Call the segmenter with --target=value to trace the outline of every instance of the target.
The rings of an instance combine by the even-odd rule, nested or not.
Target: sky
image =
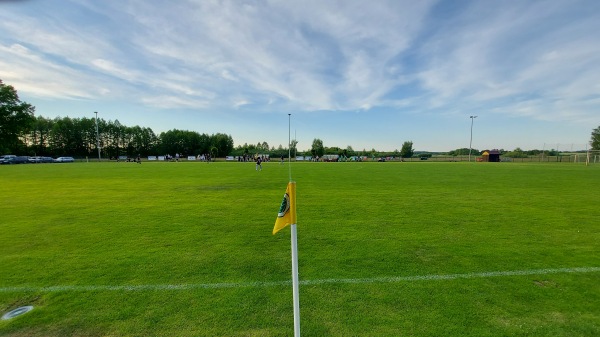
[[[309,150],[315,138],[321,139],[325,147],[334,147],[386,151],[400,150],[404,141],[412,141],[416,151],[450,151],[458,148],[491,149],[584,149],[600,121],[600,0],[508,0],[504,1],[362,0],[177,0],[0,0],[0,79],[17,90],[21,100],[36,106],[36,115],[47,117],[95,118],[118,121],[123,125],[149,127],[157,134],[173,129],[232,135],[234,146],[267,142],[270,146],[287,148],[288,138],[297,139],[299,150]]]

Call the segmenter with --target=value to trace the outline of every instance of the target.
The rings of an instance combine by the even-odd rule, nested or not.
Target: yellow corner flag
[[[273,235],[282,229],[291,224],[296,224],[296,182],[290,181],[287,186],[285,194],[279,211],[277,217],[273,231]]]

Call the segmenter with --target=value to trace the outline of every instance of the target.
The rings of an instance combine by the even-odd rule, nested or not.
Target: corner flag
[[[273,235],[279,231],[287,226],[292,224],[296,224],[296,182],[290,181],[287,186],[285,194],[279,211],[277,217],[273,231]]]

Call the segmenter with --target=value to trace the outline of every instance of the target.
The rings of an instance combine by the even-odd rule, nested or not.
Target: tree
[[[311,149],[311,152],[313,156],[317,156],[321,157],[324,155],[325,151],[325,149],[323,145],[323,141],[317,138],[316,137],[313,141]]]
[[[298,141],[296,139],[292,139],[290,143],[290,152],[293,157],[295,157],[297,153],[297,147]]]
[[[405,141],[402,146],[402,147],[400,151],[400,156],[403,158],[411,158],[413,155],[414,154],[413,143],[412,141]]]
[[[182,134],[184,131],[176,129],[173,129],[168,131],[161,133],[159,137],[160,139],[160,147],[161,153],[167,154],[172,156],[178,153],[181,153],[182,148],[181,143],[183,142],[183,138]]]
[[[50,132],[52,128],[52,121],[38,115],[35,119],[30,131],[29,136],[30,143],[29,146],[29,155],[47,156],[51,155],[49,148],[49,143],[48,143]]]
[[[465,155],[469,155],[469,153],[476,155],[478,155],[482,153],[478,150],[473,148],[474,149],[465,148],[461,148],[459,149],[458,149],[448,152],[448,154],[454,156]]]
[[[75,126],[75,120],[68,117],[60,118],[58,117],[54,119],[51,131],[50,129],[49,142],[51,147],[51,151],[54,155],[61,156],[72,156],[76,155],[77,146],[79,142],[78,131]]]
[[[147,138],[149,143],[158,143],[160,140],[160,148],[162,153],[186,155],[193,155],[211,153],[211,155],[226,156],[234,149],[232,136],[219,133],[210,136],[193,131],[181,130],[174,129],[161,133],[158,140],[153,140],[153,133],[149,130]]]
[[[513,150],[513,151],[505,153],[504,156],[511,158],[525,158],[528,156],[526,152],[525,152],[520,148],[518,147]]]
[[[229,155],[233,149],[234,145],[233,138],[229,135],[224,134],[220,133],[211,136],[212,141],[211,142],[212,146],[217,150],[217,155],[223,157]],[[264,143],[267,147],[266,149],[268,150],[268,146],[266,142]],[[211,154],[213,154],[213,151],[211,147]]]
[[[374,159],[374,158],[379,156],[379,155],[378,151],[374,148],[373,147],[370,151],[371,158]]]
[[[26,145],[19,139],[28,132],[34,121],[34,113],[35,109],[32,105],[20,101],[16,90],[11,85],[5,85],[0,79],[0,152],[16,152],[23,149]]]
[[[592,150],[600,150],[600,126],[599,126],[592,131],[591,135],[591,139],[590,144],[592,148]]]
[[[260,147],[263,151],[269,151],[269,146],[267,142],[265,141],[264,140]]]
[[[126,127],[121,124],[118,120],[113,121],[108,121],[107,125],[102,128],[105,138],[106,142],[102,149],[106,156],[115,157],[127,155],[124,150],[128,145],[125,140]]]

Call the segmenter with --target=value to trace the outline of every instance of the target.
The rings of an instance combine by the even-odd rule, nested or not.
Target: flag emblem
[[[278,213],[278,218],[282,218],[283,217],[288,213],[290,208],[289,195],[290,194],[286,193],[285,192],[284,197]]]

